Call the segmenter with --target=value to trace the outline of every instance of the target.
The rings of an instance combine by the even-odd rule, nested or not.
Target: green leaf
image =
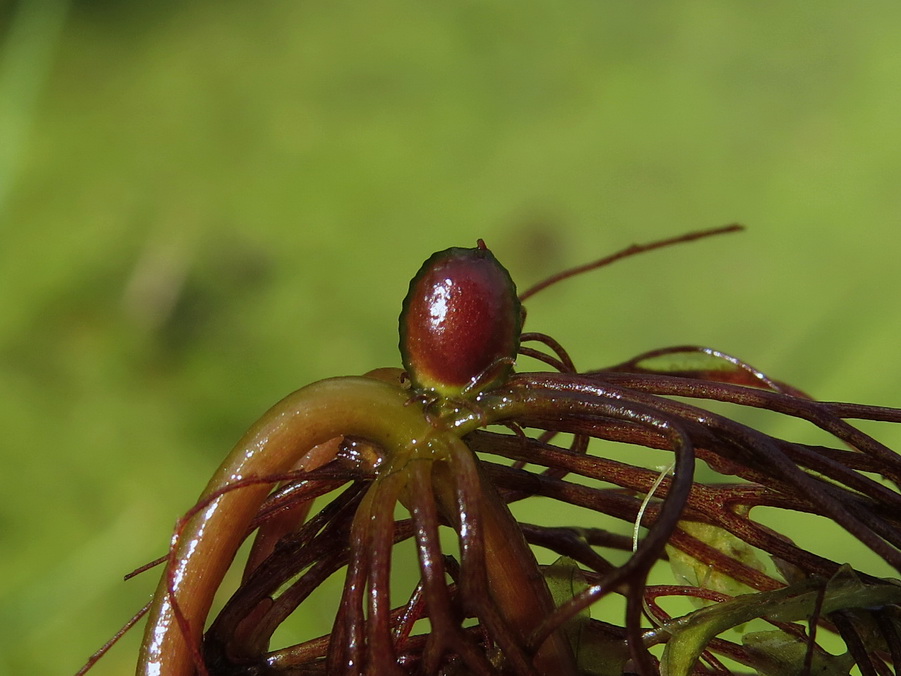
[[[687,676],[701,653],[715,636],[730,628],[759,617],[786,622],[808,619],[813,613],[818,599],[822,597],[822,616],[840,610],[857,608],[872,609],[901,602],[901,585],[890,581],[871,584],[862,584],[849,569],[842,569],[828,582],[825,591],[821,580],[810,580],[778,590],[738,596],[730,601],[704,608],[667,623],[660,631],[671,634],[661,660],[661,676]]]
[[[778,630],[748,633],[743,636],[744,647],[757,658],[756,670],[760,676],[787,676],[802,673],[808,648],[806,642],[797,637]],[[854,664],[854,660],[848,653],[836,656],[820,650],[813,650],[810,676],[847,676]]]
[[[634,364],[637,368],[653,372],[665,373],[741,372],[740,367],[716,353],[712,354],[704,351],[693,351],[685,350],[660,355],[656,355],[644,358]]]
[[[732,596],[754,593],[754,589],[675,547],[668,544],[666,550],[674,577],[682,584],[715,591]],[[685,532],[733,559],[755,570],[763,572],[766,567],[758,557],[756,550],[726,530],[712,525],[694,522],[680,521],[679,528]],[[691,597],[692,602],[699,606],[709,605],[711,602]]]
[[[579,673],[585,676],[621,676],[625,663],[629,658],[628,646],[622,641],[614,639],[593,624],[590,615],[590,609],[586,608],[568,621],[564,627],[564,633],[571,645],[576,658]],[[567,557],[561,557],[544,571],[548,587],[557,606],[561,605],[587,588],[588,584],[581,570],[575,561]]]

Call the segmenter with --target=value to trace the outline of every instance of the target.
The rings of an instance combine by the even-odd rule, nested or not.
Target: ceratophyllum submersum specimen
[[[818,515],[849,541],[848,556],[866,555],[888,570],[901,571],[901,456],[848,421],[855,419],[901,422],[899,409],[815,400],[736,358],[713,349],[685,346],[660,349],[601,370],[579,371],[561,345],[548,335],[524,332],[521,301],[551,283],[630,255],[740,229],[730,226],[637,246],[563,273],[518,295],[511,277],[485,245],[444,250],[430,257],[412,281],[400,318],[401,369],[389,368],[312,383],[277,403],[241,439],[175,529],[159,586],[151,604],[137,670],[138,675],[465,674],[489,675],[662,674],[893,674],[901,663],[901,584],[865,573],[858,561],[834,560],[755,519],[755,507]],[[272,634],[334,573],[345,581],[335,615],[323,619],[320,638],[277,646]],[[762,409],[810,423],[826,441],[818,445],[779,438],[722,414]],[[243,541],[254,538],[239,583],[213,618],[210,607]],[[512,516],[509,504],[538,501],[550,523],[530,523]],[[610,459],[611,442],[629,445],[634,455],[657,456],[651,467]],[[414,581],[391,574],[403,557],[418,563]],[[612,517],[625,525],[618,534],[599,527]],[[665,584],[648,584],[651,571],[669,576]],[[543,370],[526,371],[523,354],[541,364]],[[558,506],[565,505],[569,521],[555,522]]]

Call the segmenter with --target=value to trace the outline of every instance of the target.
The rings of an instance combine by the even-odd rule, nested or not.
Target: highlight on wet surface
[[[633,247],[553,277],[519,295],[506,270],[481,241],[473,248],[446,249],[431,257],[413,280],[399,321],[403,368],[319,381],[294,392],[269,410],[234,447],[174,531],[156,594],[148,609],[138,674],[605,674],[737,674],[757,673],[890,674],[901,664],[901,585],[867,571],[871,562],[837,560],[757,517],[764,510],[813,515],[833,523],[896,578],[901,566],[901,457],[854,421],[901,422],[901,409],[817,400],[741,359],[711,348],[686,345],[653,350],[607,368],[580,370],[562,345],[546,334],[524,332],[520,301],[558,281],[621,258],[740,229],[729,225]],[[323,623],[321,636],[281,646],[272,637],[335,574],[344,580],[337,613]],[[783,438],[743,422],[745,411],[761,411],[802,422],[817,431],[816,441]],[[211,617],[214,600],[243,542],[252,542],[237,586]],[[415,558],[417,573],[405,587],[392,573],[402,551]],[[555,515],[558,504],[579,517],[561,523]],[[518,516],[530,502],[543,522]],[[634,449],[634,456],[607,453],[612,447]],[[534,360],[545,370],[524,370]]]

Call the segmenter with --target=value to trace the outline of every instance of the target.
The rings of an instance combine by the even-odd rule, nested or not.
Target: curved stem
[[[370,551],[365,555],[369,560],[369,570],[368,583],[369,603],[368,621],[366,625],[369,651],[368,673],[381,674],[385,676],[403,674],[398,666],[394,646],[391,623],[390,582],[390,565],[395,532],[394,510],[400,491],[405,487],[406,477],[404,473],[396,472],[378,477],[363,502],[367,507],[367,512],[358,511],[353,527],[360,527],[367,531]]]
[[[496,415],[504,411],[511,415],[520,415],[526,411],[543,410],[562,412],[577,406],[580,410],[639,423],[667,436],[676,455],[676,463],[669,490],[663,502],[657,519],[628,562],[606,577],[603,584],[586,590],[562,605],[544,620],[534,635],[538,645],[567,619],[625,581],[637,588],[643,587],[649,568],[659,557],[667,540],[675,529],[688,499],[694,476],[694,448],[684,421],[673,415],[638,402],[629,402],[627,407],[617,405],[624,393],[575,378],[561,380],[552,376],[535,376],[528,379],[521,377],[512,379],[508,391],[495,393],[492,399],[486,398],[486,404],[491,403]],[[627,615],[627,630],[632,638],[630,649],[632,656],[643,672],[651,673],[650,656],[636,640],[640,632],[640,608],[630,600]]]
[[[408,492],[407,499],[416,530],[416,538],[423,589],[432,630],[428,636],[423,655],[423,671],[428,674],[436,673],[446,650],[453,650],[473,673],[486,676],[496,673],[484,654],[475,648],[455,619],[450,596],[445,580],[445,569],[439,535],[439,520],[431,476],[433,462],[413,461],[408,466],[409,482],[418,489]]]
[[[490,481],[481,472],[470,449],[460,442],[452,451],[452,461],[447,468],[438,467],[435,485],[439,503],[448,514],[456,512],[461,543],[463,584],[480,620],[489,630],[517,674],[540,673],[562,676],[576,673],[576,662],[571,647],[561,631],[555,631],[537,651],[529,664],[523,651],[531,635],[543,619],[554,610],[554,602],[534,556],[518,524]],[[455,497],[445,490],[450,483],[454,483]],[[451,476],[442,476],[442,469],[449,470]]]
[[[353,435],[367,438],[381,445],[389,453],[421,448],[428,454],[435,435],[441,433],[428,424],[419,404],[406,405],[409,394],[396,386],[370,378],[348,377],[320,381],[291,394],[267,412],[241,439],[214,475],[201,496],[202,500],[245,478],[284,472],[293,467],[306,469],[305,456],[311,448],[339,435]],[[205,622],[214,596],[245,535],[247,528],[271,488],[264,483],[221,494],[207,507],[192,517],[173,538],[169,564],[157,590],[150,610],[136,673],[140,676],[192,676]],[[184,636],[178,619],[179,611],[188,624],[188,635]]]

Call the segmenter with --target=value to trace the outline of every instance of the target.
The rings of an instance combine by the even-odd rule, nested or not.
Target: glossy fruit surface
[[[471,396],[502,381],[509,375],[518,350],[522,325],[522,312],[515,286],[508,272],[480,240],[476,248],[452,248],[432,254],[411,282],[400,318],[400,348],[404,366],[415,389],[447,397]]]

